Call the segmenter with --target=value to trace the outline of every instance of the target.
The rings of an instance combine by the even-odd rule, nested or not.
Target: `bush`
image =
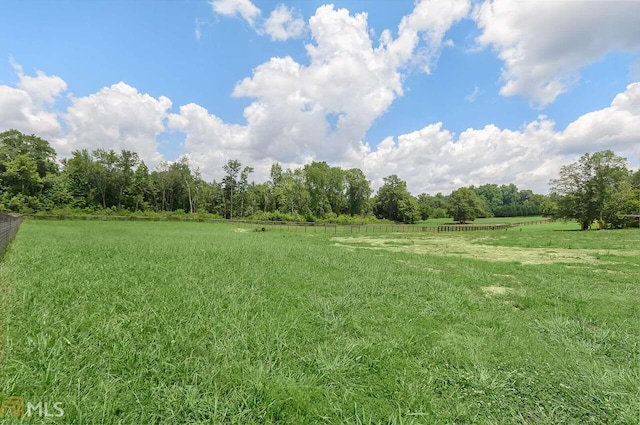
[[[307,221],[305,217],[298,214],[293,214],[285,213],[278,211],[273,212],[259,212],[249,217],[244,219],[252,220],[265,221],[279,221],[302,222]]]

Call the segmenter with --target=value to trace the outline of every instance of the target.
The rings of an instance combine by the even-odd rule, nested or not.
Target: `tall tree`
[[[123,149],[120,154],[116,158],[116,167],[117,169],[115,178],[117,195],[117,205],[118,209],[122,208],[124,202],[126,206],[130,206],[129,199],[132,195],[133,189],[132,185],[134,178],[135,169],[139,163],[139,158],[137,153]]]
[[[141,161],[135,170],[131,187],[131,191],[134,201],[134,212],[141,208],[144,209],[145,201],[148,195],[150,188],[149,170],[145,163]]]
[[[305,165],[303,169],[304,173],[304,180],[306,185],[306,189],[309,193],[311,213],[317,217],[323,217],[327,214],[333,212],[329,197],[331,189],[330,187],[331,171],[331,167],[325,162],[315,162]]]
[[[223,169],[227,175],[223,178],[223,182],[225,189],[225,191],[228,195],[229,203],[228,214],[230,219],[233,219],[234,205],[234,196],[238,186],[238,175],[241,169],[241,165],[240,161],[236,160],[230,160],[224,165]]]
[[[243,169],[240,175],[240,179],[238,183],[238,192],[240,196],[240,215],[243,216],[245,215],[245,206],[248,202],[249,196],[249,187],[250,187],[248,179],[250,174],[254,172],[254,168],[247,166],[243,168]]]
[[[107,198],[115,191],[117,183],[117,176],[116,172],[117,168],[118,158],[117,154],[112,150],[107,151],[102,149],[98,149],[92,152],[95,160],[91,169],[93,180],[99,194],[102,208],[107,208],[107,200],[112,201],[114,198]]]
[[[352,216],[365,214],[369,207],[369,203],[371,192],[370,182],[366,178],[365,174],[360,169],[354,168],[345,171],[346,194],[348,206],[348,213]]]
[[[94,164],[93,159],[87,149],[73,151],[71,158],[63,160],[64,174],[67,176],[68,188],[73,198],[71,206],[80,208],[93,207],[98,205],[97,200],[98,191],[95,183],[94,174]]]

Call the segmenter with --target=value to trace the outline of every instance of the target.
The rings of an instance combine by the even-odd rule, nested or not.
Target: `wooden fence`
[[[248,220],[238,220],[183,217],[179,216],[159,217],[131,216],[101,215],[32,215],[27,216],[34,219],[75,220],[164,221],[223,223],[232,223],[242,227],[247,227],[259,231],[263,229],[309,233],[346,234],[369,234],[392,233],[454,232],[473,231],[500,230],[512,227],[550,223],[550,219],[512,223],[480,224],[456,224],[432,226],[422,226],[403,224],[345,224],[327,223]]]

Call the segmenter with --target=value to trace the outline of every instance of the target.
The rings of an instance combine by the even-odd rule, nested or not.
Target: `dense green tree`
[[[406,183],[396,175],[391,175],[383,179],[384,184],[380,188],[374,200],[374,211],[377,217],[403,222],[412,223],[419,219],[419,207],[416,200],[407,190]]]
[[[87,149],[73,151],[71,157],[63,161],[64,172],[67,182],[68,189],[72,196],[73,200],[70,206],[73,207],[85,208],[93,206],[97,201],[97,190],[95,186],[93,175],[93,170],[94,166],[93,159]]]
[[[303,215],[308,215],[312,214],[310,207],[312,201],[310,194],[305,185],[305,173],[304,169],[299,169],[293,170],[287,169],[282,176],[282,184],[284,196],[284,200],[286,207],[282,209],[283,213],[285,211],[293,215],[297,213]]]
[[[516,205],[519,197],[519,190],[515,184],[512,183],[507,185],[502,184],[499,188],[502,194],[502,205]]]
[[[450,217],[460,223],[464,223],[475,220],[479,216],[486,214],[484,201],[478,196],[474,190],[470,188],[462,187],[452,192],[449,197],[449,202],[447,211]]]
[[[50,146],[49,142],[35,135],[26,135],[14,129],[0,133],[0,173],[4,172],[6,168],[6,164],[19,155],[27,155],[35,162],[38,174],[42,179],[47,174],[55,174],[58,170],[56,162],[56,151]]]
[[[60,170],[54,151],[46,140],[10,130],[0,133],[0,208],[16,211],[33,211],[63,208],[174,211],[215,213],[228,218],[251,215],[258,212],[283,213],[293,217],[305,216],[308,220],[345,214],[362,216],[374,212],[379,217],[408,222],[422,218],[446,216],[450,198],[439,193],[434,196],[421,193],[417,200],[406,189],[406,184],[396,176],[389,176],[373,200],[370,183],[360,169],[342,169],[323,162],[313,162],[301,168],[283,171],[281,164],[273,163],[269,181],[257,184],[248,180],[254,168],[244,167],[236,160],[231,160],[224,166],[225,176],[220,182],[203,180],[198,169],[194,170],[185,156],[172,163],[163,161],[151,172],[134,151],[97,149],[93,151],[79,150],[60,161]],[[486,184],[473,189],[480,197],[479,215],[527,215],[556,210],[557,202],[527,190],[520,190],[514,185]],[[610,199],[602,216],[610,216],[609,226],[616,221],[609,211],[621,209]],[[630,175],[630,191],[640,185],[640,173]],[[633,209],[633,198],[625,197],[623,210]]]
[[[347,205],[348,203],[348,213],[352,216],[366,214],[369,208],[369,203],[371,192],[370,182],[366,178],[365,174],[359,169],[354,168],[346,170],[344,174],[345,178]]]
[[[317,217],[323,217],[333,211],[330,201],[330,195],[332,191],[331,183],[335,183],[330,179],[331,167],[325,162],[313,162],[303,167],[304,174],[304,182],[309,195],[309,200],[311,213]]]
[[[7,188],[14,194],[19,193],[26,196],[33,196],[40,192],[42,188],[42,179],[39,174],[36,161],[31,156],[24,154],[19,154],[4,164],[6,168],[2,176],[3,185]]]
[[[621,215],[628,212],[626,208],[632,208],[631,199],[634,195],[626,159],[615,155],[610,149],[592,154],[587,153],[576,162],[562,167],[558,178],[551,181],[551,190],[559,195],[557,217],[565,219],[575,219],[580,223],[582,231],[589,229],[594,221],[599,222],[599,228],[603,228],[620,225]]]
[[[633,172],[631,173],[630,180],[631,185],[633,189],[640,189],[640,169]]]
[[[49,208],[54,204],[47,198],[52,184],[52,177],[58,173],[58,167],[55,158],[55,151],[46,140],[34,135],[26,135],[16,130],[10,130],[0,133],[0,206],[13,211],[24,212]]]
[[[477,195],[485,201],[492,212],[495,213],[496,210],[503,205],[504,199],[504,195],[503,191],[499,188],[497,184],[485,184],[475,188]]]
[[[430,201],[432,197],[426,193],[422,193],[417,196],[418,209],[420,216],[420,220],[426,220],[433,215],[434,209]]]

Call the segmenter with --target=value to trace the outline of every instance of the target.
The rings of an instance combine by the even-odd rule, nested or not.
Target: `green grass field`
[[[636,424],[640,423],[640,230],[578,232],[570,222],[493,231],[440,234],[328,235],[274,231],[258,232],[232,225],[199,223],[68,221],[25,221],[0,265],[1,330],[0,389],[4,395],[24,396],[26,401],[63,402],[63,418],[36,419],[32,423],[173,424],[209,423],[374,424]]]

